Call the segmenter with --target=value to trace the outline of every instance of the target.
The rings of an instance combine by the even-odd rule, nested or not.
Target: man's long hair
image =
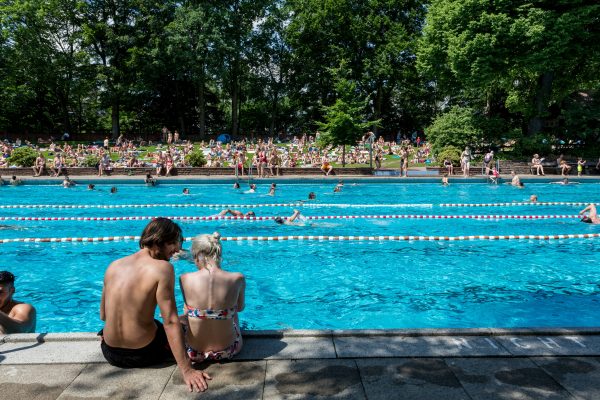
[[[183,240],[181,227],[169,219],[160,217],[153,220],[144,228],[139,243],[140,248],[151,247],[155,245],[161,247],[165,244],[175,243]]]

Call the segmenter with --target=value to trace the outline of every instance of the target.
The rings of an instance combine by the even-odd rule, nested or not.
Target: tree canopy
[[[485,1],[481,0],[211,0],[207,1],[189,0],[5,0],[0,6],[0,131],[6,135],[57,136],[68,131],[73,139],[120,133],[154,138],[163,126],[179,130],[183,137],[204,138],[225,132],[237,136],[290,135],[313,131],[348,113],[340,111],[355,101],[364,102],[352,118],[362,130],[364,121],[380,121],[370,129],[391,139],[417,131],[430,133],[438,146],[477,141],[480,146],[497,145],[519,137],[598,144],[600,137],[599,95],[600,83],[600,3],[588,0]],[[353,88],[340,90],[340,79],[332,72],[345,62],[347,72],[344,78]]]

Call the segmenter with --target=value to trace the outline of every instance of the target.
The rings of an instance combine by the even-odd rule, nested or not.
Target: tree
[[[365,130],[372,126],[377,125],[380,121],[366,121],[363,116],[367,102],[359,98],[356,83],[344,77],[346,68],[343,63],[340,68],[335,70],[337,78],[335,87],[338,97],[333,105],[323,107],[325,122],[318,122],[321,133],[319,140],[319,146],[326,148],[333,146],[342,146],[342,166],[345,166],[345,145],[355,145],[362,137]]]
[[[597,72],[600,61],[600,33],[595,27],[600,9],[600,4],[583,0],[542,0],[535,2],[520,2],[476,0],[431,0],[418,56],[420,70],[436,83],[442,97],[455,104],[467,98],[478,97],[484,101],[486,115],[493,115],[494,110],[492,106],[499,98],[508,111],[524,116],[524,133],[534,135],[544,128],[544,119],[549,115],[549,106],[559,102],[575,90],[596,87],[598,81]]]

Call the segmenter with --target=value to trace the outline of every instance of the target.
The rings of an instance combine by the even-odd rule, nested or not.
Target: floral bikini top
[[[191,318],[195,318],[207,320],[211,319],[214,320],[225,320],[234,318],[237,311],[237,305],[231,308],[218,310],[206,309],[199,309],[191,307],[186,304],[184,306],[184,311],[187,316]]]

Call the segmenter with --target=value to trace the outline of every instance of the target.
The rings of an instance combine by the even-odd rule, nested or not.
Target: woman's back
[[[239,326],[238,312],[244,308],[244,297],[245,279],[241,273],[231,273],[216,267],[204,268],[196,272],[181,275],[181,287],[185,301],[185,312],[188,322],[188,329],[186,335],[186,343],[199,351],[218,351],[230,345],[235,339],[236,335],[235,326]]]

